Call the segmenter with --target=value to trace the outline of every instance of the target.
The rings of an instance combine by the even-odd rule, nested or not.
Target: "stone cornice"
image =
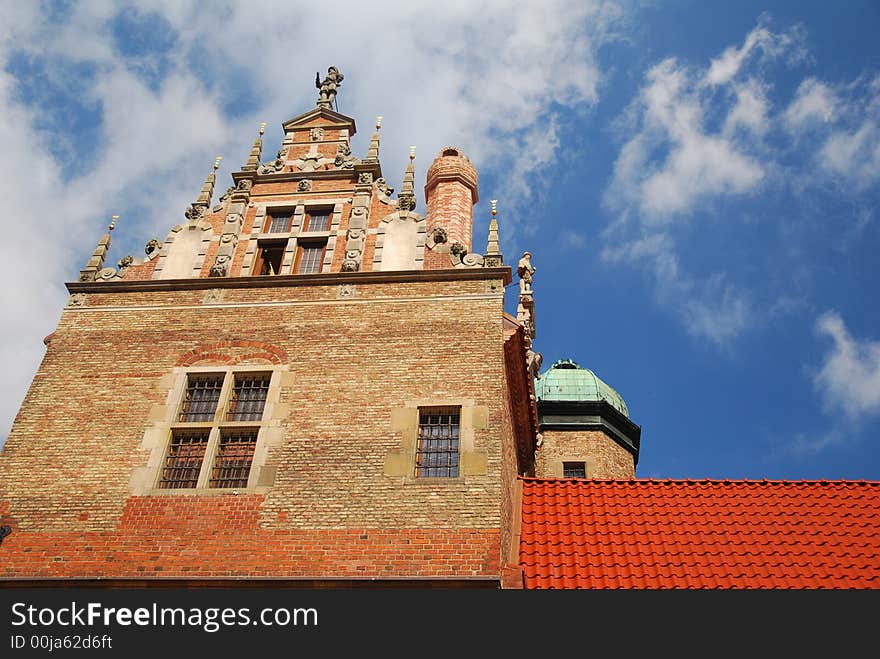
[[[503,279],[505,286],[512,281],[511,267],[505,266],[497,268],[468,268],[436,270],[382,271],[325,273],[264,276],[234,277],[207,277],[182,279],[85,282],[69,282],[64,285],[70,293],[110,293],[215,289],[220,288],[265,288],[311,286],[328,286],[344,284],[379,284],[396,283]]]

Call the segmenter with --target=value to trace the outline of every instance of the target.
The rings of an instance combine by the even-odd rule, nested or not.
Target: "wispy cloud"
[[[859,421],[866,417],[880,413],[880,340],[856,338],[852,336],[840,315],[835,311],[829,311],[816,320],[816,330],[819,334],[832,340],[832,345],[825,355],[821,367],[814,377],[813,383],[828,412],[841,411],[851,421]]]

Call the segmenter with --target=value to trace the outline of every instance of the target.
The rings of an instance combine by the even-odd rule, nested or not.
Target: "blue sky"
[[[537,347],[546,365],[571,357],[620,391],[642,433],[641,478],[880,479],[880,311],[876,302],[880,238],[880,6],[875,2],[541,2],[510,9],[507,2],[365,3],[199,2],[156,2],[16,3],[0,30],[0,156],[4,165],[0,191],[9,203],[4,257],[16,284],[3,288],[2,356],[7,369],[0,406],[0,436],[5,437],[67,298],[62,282],[74,280],[113,214],[120,214],[110,259],[142,254],[147,239],[164,237],[197,195],[216,155],[222,155],[218,191],[245,161],[261,121],[267,122],[265,160],[281,145],[281,123],[315,105],[314,73],[335,64],[345,74],[337,109],[357,119],[354,154],[364,155],[375,115],[383,115],[381,160],[386,178],[398,189],[411,143],[417,146],[417,189],[432,158],[452,143],[471,158],[481,175],[473,247],[483,249],[492,197],[498,199],[503,251],[509,264],[529,249],[535,266]],[[513,312],[515,285],[507,302]]]

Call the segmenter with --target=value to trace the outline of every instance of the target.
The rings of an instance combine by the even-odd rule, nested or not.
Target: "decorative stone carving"
[[[389,198],[394,192],[394,188],[388,185],[384,177],[380,177],[375,181],[377,189],[384,195]]]
[[[482,255],[475,253],[468,253],[461,258],[461,264],[465,267],[483,267],[484,263],[484,259]]]
[[[68,301],[68,307],[79,307],[84,306],[86,299],[86,295],[82,293],[77,293],[71,295]]]
[[[543,359],[542,353],[534,352],[530,346],[527,351],[527,365],[531,375],[535,379],[540,379],[540,369]]]
[[[253,182],[249,179],[243,179],[238,182],[237,186],[237,190],[244,191],[250,191],[253,186]]]
[[[203,303],[207,304],[218,303],[222,301],[223,297],[223,290],[219,289],[210,289],[205,292],[203,299]]]
[[[145,252],[148,257],[150,257],[161,249],[161,242],[155,238],[148,241],[145,246]]]
[[[397,204],[398,210],[408,212],[414,210],[416,206],[415,194],[403,193],[398,195]]]
[[[206,209],[205,207],[195,203],[194,203],[184,212],[185,216],[191,224],[196,224],[204,217]]]
[[[338,89],[344,79],[343,75],[336,66],[331,66],[328,70],[327,76],[322,80],[317,72],[315,81],[316,87],[319,91],[319,97],[317,103],[318,107],[324,107],[328,109],[332,109],[333,102],[338,92]]]
[[[219,201],[222,203],[227,201],[235,190],[235,186],[230,186],[223,195],[220,196]]]
[[[340,142],[337,147],[337,151],[334,162],[335,168],[349,169],[353,168],[355,164],[361,163],[359,159],[351,155],[350,146],[345,142]]]
[[[363,172],[359,174],[358,183],[363,184],[371,184],[373,181],[373,174],[369,172]]]
[[[484,257],[484,267],[491,268],[501,267],[503,264],[503,257],[496,255],[488,255]]]
[[[450,247],[450,252],[453,256],[458,258],[460,260],[467,254],[467,250],[465,246],[458,242],[454,242]]]
[[[345,299],[354,297],[356,290],[355,285],[347,283],[345,284],[340,284],[337,289],[337,298],[341,299]]]
[[[341,272],[353,272],[358,271],[359,267],[358,261],[352,258],[346,258],[343,262],[341,268]]]
[[[120,259],[117,263],[117,267],[119,271],[126,269],[132,265],[134,261],[134,257],[130,255],[126,255]]]
[[[523,256],[520,260],[517,267],[517,273],[520,278],[519,283],[520,295],[529,294],[533,291],[531,285],[533,275],[536,270],[531,264],[531,254],[528,252],[524,252]]]
[[[432,244],[432,247],[437,244],[443,244],[448,242],[448,234],[444,227],[435,227],[431,232],[429,238]],[[463,246],[461,246],[463,250]]]
[[[284,162],[286,155],[286,149],[282,149],[277,152],[275,160],[269,163],[262,164],[258,167],[257,174],[270,174],[278,172],[283,169]]]
[[[313,127],[310,131],[309,135],[311,141],[319,141],[323,139],[324,133],[324,129],[321,127]]]
[[[231,256],[227,254],[219,254],[216,258],[215,263],[210,267],[209,276],[214,277],[223,277],[227,275],[231,261]]]
[[[297,189],[300,192],[307,192],[311,191],[312,187],[312,181],[308,179],[304,179],[298,182]]]
[[[100,280],[107,281],[116,278],[118,274],[115,268],[107,267],[100,270],[95,276],[95,281]]]

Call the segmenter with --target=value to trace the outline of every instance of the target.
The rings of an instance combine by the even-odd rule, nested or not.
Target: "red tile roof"
[[[662,589],[880,589],[880,482],[854,481],[601,480],[524,478],[519,558],[525,588]]]

